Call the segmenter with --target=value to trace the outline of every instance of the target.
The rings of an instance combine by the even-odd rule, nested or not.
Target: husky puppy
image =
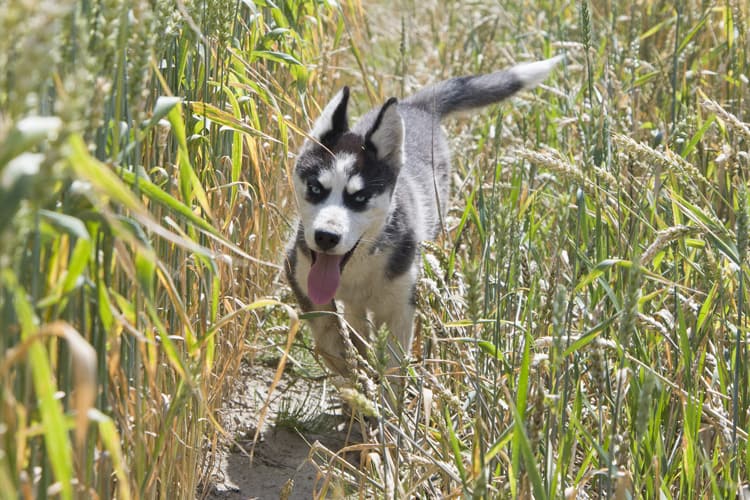
[[[349,335],[355,346],[363,353],[372,328],[388,327],[393,367],[411,350],[415,306],[415,289],[420,263],[420,242],[436,236],[449,198],[450,154],[440,120],[451,114],[490,105],[541,82],[561,59],[557,58],[521,64],[506,70],[484,75],[457,77],[432,85],[401,101],[391,98],[380,107],[369,112],[350,129],[347,116],[349,89],[345,87],[326,105],[297,156],[293,177],[300,218],[296,233],[289,243],[285,265],[287,279],[303,311],[337,312],[337,301],[344,315],[322,314],[309,320],[317,351],[331,370],[348,376],[343,335]]]

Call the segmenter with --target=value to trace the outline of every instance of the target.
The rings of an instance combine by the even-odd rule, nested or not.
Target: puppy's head
[[[347,115],[349,89],[345,87],[329,102],[315,123],[298,156],[294,172],[294,184],[305,241],[310,250],[313,263],[308,279],[308,293],[313,302],[320,304],[331,302],[339,283],[340,274],[349,258],[360,243],[372,241],[385,224],[395,183],[403,163],[404,128],[395,99],[391,99],[384,104],[363,134],[349,130]]]

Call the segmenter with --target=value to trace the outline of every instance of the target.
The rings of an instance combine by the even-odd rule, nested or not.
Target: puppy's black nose
[[[336,246],[339,242],[342,237],[338,234],[329,232],[327,231],[319,230],[315,232],[315,241],[320,250],[325,251],[329,250]]]

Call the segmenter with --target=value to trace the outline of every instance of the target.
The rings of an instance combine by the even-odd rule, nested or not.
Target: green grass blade
[[[29,362],[34,387],[39,403],[39,410],[41,418],[46,449],[46,458],[50,462],[56,483],[60,485],[60,496],[65,500],[73,500],[72,480],[73,476],[72,464],[73,451],[62,406],[56,395],[56,385],[47,349],[40,342],[44,337],[35,339],[28,348]],[[15,311],[21,328],[21,338],[29,341],[37,330],[37,319],[24,291],[19,285],[14,274],[7,268],[2,273],[2,282],[13,294]]]

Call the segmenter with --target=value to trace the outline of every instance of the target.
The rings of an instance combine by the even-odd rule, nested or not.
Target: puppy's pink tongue
[[[344,255],[331,255],[318,253],[308,275],[308,293],[310,298],[315,304],[320,305],[330,303],[334,296],[340,281],[340,265]]]

